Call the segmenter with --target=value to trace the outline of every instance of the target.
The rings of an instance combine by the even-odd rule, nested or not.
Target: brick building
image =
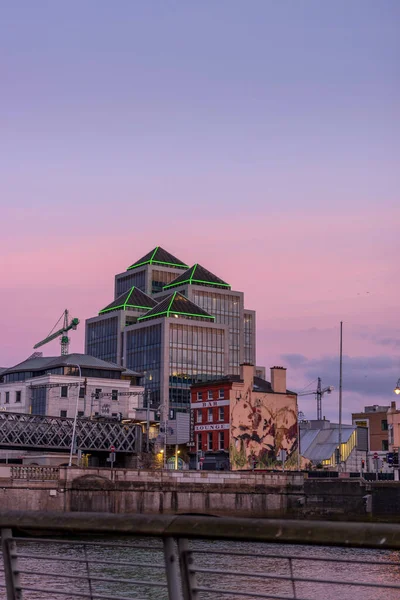
[[[192,466],[200,460],[204,468],[215,469],[230,468],[234,470],[249,469],[255,465],[259,468],[273,468],[280,463],[280,450],[286,450],[286,467],[297,467],[297,440],[298,436],[297,415],[297,394],[286,389],[286,369],[279,367],[271,368],[271,383],[254,375],[256,369],[251,365],[242,365],[240,374],[212,381],[195,384],[191,389],[191,400],[194,448]]]
[[[374,452],[388,451],[389,447],[388,422],[387,413],[390,407],[386,406],[372,405],[374,406],[366,406],[363,412],[352,414],[352,423],[361,427],[368,427],[368,450]]]

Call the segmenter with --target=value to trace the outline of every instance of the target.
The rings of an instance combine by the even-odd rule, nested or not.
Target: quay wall
[[[308,479],[303,473],[175,471],[89,468],[59,468],[23,467],[18,469],[0,465],[0,499],[3,510],[33,510],[157,514],[197,514],[218,516],[315,518],[350,519],[366,519],[375,517],[385,520],[400,520],[400,485],[396,482],[372,483],[346,478],[332,480],[324,479]]]

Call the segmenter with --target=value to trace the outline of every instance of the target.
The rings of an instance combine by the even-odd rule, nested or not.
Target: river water
[[[311,600],[400,600],[400,590],[383,589],[302,582],[296,582],[295,597],[291,581],[257,579],[240,573],[260,573],[289,576],[289,561],[282,558],[266,558],[266,554],[285,556],[307,557],[307,561],[294,559],[292,563],[293,572],[296,577],[322,579],[329,579],[335,582],[366,582],[400,585],[400,552],[325,547],[235,542],[190,541],[190,547],[194,550],[195,566],[205,568],[211,568],[222,571],[220,575],[197,574],[198,584],[226,590],[247,591]],[[49,593],[24,590],[22,600],[76,600],[75,592],[88,592],[88,581],[56,577],[52,574],[87,576],[87,560],[101,562],[89,564],[90,573],[92,578],[101,577],[106,581],[91,580],[92,593],[141,600],[167,600],[166,588],[151,588],[147,586],[110,582],[110,578],[134,579],[159,583],[166,583],[162,545],[160,541],[145,539],[129,540],[122,538],[107,539],[96,537],[96,544],[58,544],[54,541],[43,544],[36,541],[28,542],[18,542],[18,553],[28,553],[35,556],[44,554],[49,557],[44,560],[29,558],[19,559],[19,569],[37,574],[21,574],[23,587],[42,587]],[[198,600],[240,600],[240,595],[201,592]],[[346,562],[323,562],[312,560],[316,558],[341,559]],[[231,552],[247,553],[247,556],[232,556]],[[68,597],[57,594],[59,590],[68,591]],[[1,600],[6,597],[4,591],[0,591]],[[121,544],[117,548],[110,544]],[[67,561],[78,558],[78,562]],[[93,538],[84,538],[93,542]]]

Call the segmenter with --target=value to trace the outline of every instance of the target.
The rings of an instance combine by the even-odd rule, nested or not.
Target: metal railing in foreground
[[[81,598],[111,600],[198,600],[262,598],[289,600],[329,600],[333,599],[394,600],[400,597],[400,554],[392,551],[400,551],[400,525],[280,520],[245,519],[186,516],[117,515],[95,513],[62,513],[8,512],[0,514],[4,570],[0,575],[0,597],[9,600],[69,600]]]

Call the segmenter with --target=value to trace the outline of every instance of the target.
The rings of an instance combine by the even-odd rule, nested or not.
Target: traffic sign
[[[375,461],[376,460],[379,458],[379,457],[377,452],[375,452],[373,457]]]
[[[113,446],[110,447],[110,452],[115,452],[115,447]]]

